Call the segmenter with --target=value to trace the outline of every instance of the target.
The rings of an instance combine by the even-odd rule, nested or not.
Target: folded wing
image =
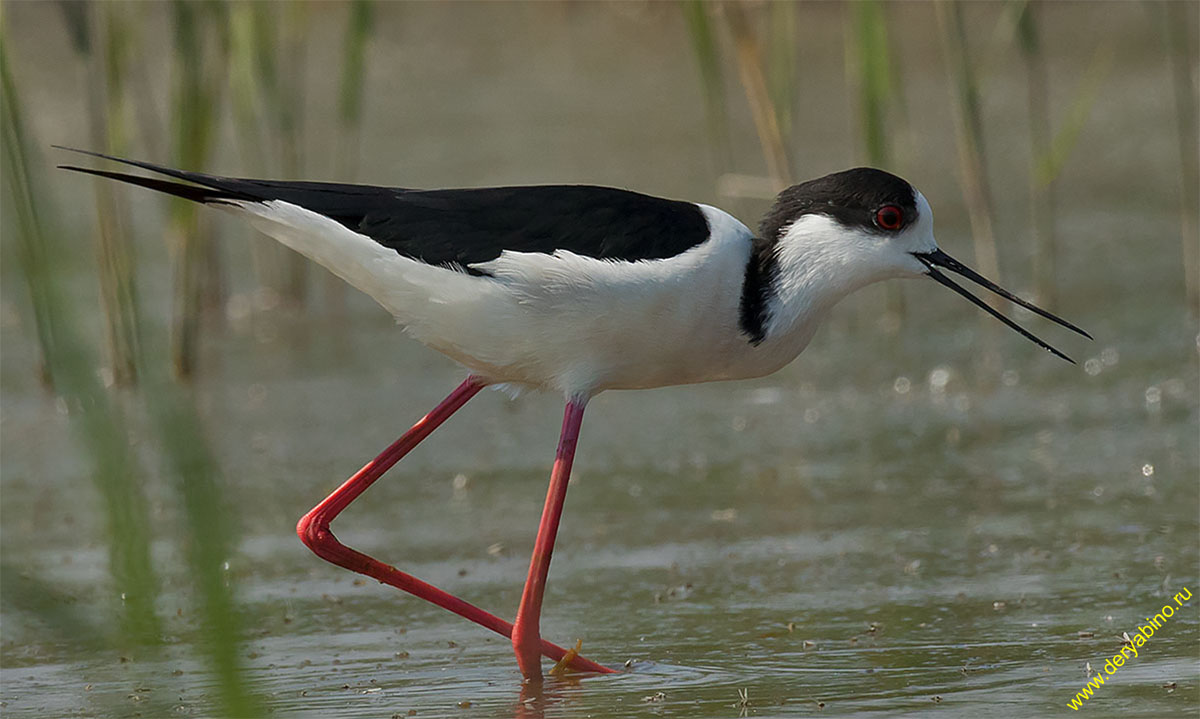
[[[709,226],[703,213],[695,203],[663,199],[621,189],[582,185],[557,185],[435,190],[334,183],[260,180],[224,177],[76,150],[193,184],[185,184],[121,173],[77,167],[70,169],[135,184],[207,204],[282,201],[318,213],[406,257],[429,264],[457,266],[477,275],[486,273],[471,266],[496,259],[504,250],[550,254],[559,249],[592,258],[629,261],[664,259],[677,255],[709,239]]]

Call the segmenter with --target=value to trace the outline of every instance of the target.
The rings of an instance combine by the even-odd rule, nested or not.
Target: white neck
[[[802,350],[825,315],[837,302],[854,291],[874,282],[899,275],[887,270],[887,263],[868,261],[872,256],[880,254],[884,249],[881,239],[864,231],[849,230],[825,215],[810,214],[802,216],[785,229],[777,247],[777,270],[770,300],[766,337],[767,341],[779,340],[789,344],[799,342]]]

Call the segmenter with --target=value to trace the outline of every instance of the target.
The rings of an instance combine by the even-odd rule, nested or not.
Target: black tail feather
[[[186,171],[142,161],[127,159],[102,153],[57,145],[53,145],[54,149],[59,149],[108,160],[134,167],[217,190],[230,194],[239,195],[236,199],[262,199],[243,193],[237,193],[231,185],[240,181],[236,179],[210,175],[203,173]],[[133,176],[116,173],[106,174],[72,166],[63,169],[71,169],[98,174],[115,179],[128,182]],[[158,187],[138,182],[134,183],[154,189],[163,189]]]
[[[210,190],[209,194],[182,194],[184,186],[120,173],[111,173],[72,166],[65,168],[119,180],[203,202],[214,202],[222,199],[244,201],[259,201],[282,200],[343,221],[344,217],[358,217],[381,202],[386,202],[406,190],[397,188],[338,183],[302,181],[284,181],[229,177],[182,170],[147,162],[122,158],[96,152],[54,145],[55,148],[112,161],[199,185]]]
[[[251,200],[256,199],[245,195],[216,189],[117,172],[67,165],[59,165],[58,168],[103,177],[147,188],[197,202],[209,204],[232,200]]]

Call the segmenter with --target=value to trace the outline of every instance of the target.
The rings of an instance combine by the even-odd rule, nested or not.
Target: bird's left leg
[[[297,526],[297,532],[303,542],[316,554],[327,561],[368,576],[424,599],[506,636],[512,627],[505,621],[438,588],[358,551],[343,545],[331,531],[330,524],[340,513],[388,470],[482,389],[486,384],[482,379],[471,376],[394,443],[350,478],[324,500],[302,517]]]
[[[526,680],[540,680],[542,676],[540,658],[542,654],[539,624],[544,591],[556,535],[564,503],[569,478],[587,397],[575,397],[567,404],[546,501],[540,523],[529,571],[512,633],[512,641],[519,667]]]
[[[330,523],[357,497],[485,386],[486,382],[480,378],[470,377],[399,439],[304,516],[297,525],[297,532],[303,542],[319,556],[326,560],[417,596],[507,637],[512,637],[512,624],[463,600],[398,569],[342,544],[331,532]],[[577,671],[606,673],[612,670],[580,656],[575,656],[569,660],[569,666]],[[540,641],[534,649],[557,661],[561,661],[569,652],[549,641]]]

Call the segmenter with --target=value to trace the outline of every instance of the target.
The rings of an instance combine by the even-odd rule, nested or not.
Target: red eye
[[[885,230],[894,231],[900,229],[903,222],[903,212],[896,206],[889,205],[881,208],[876,213],[875,220],[878,226]]]

